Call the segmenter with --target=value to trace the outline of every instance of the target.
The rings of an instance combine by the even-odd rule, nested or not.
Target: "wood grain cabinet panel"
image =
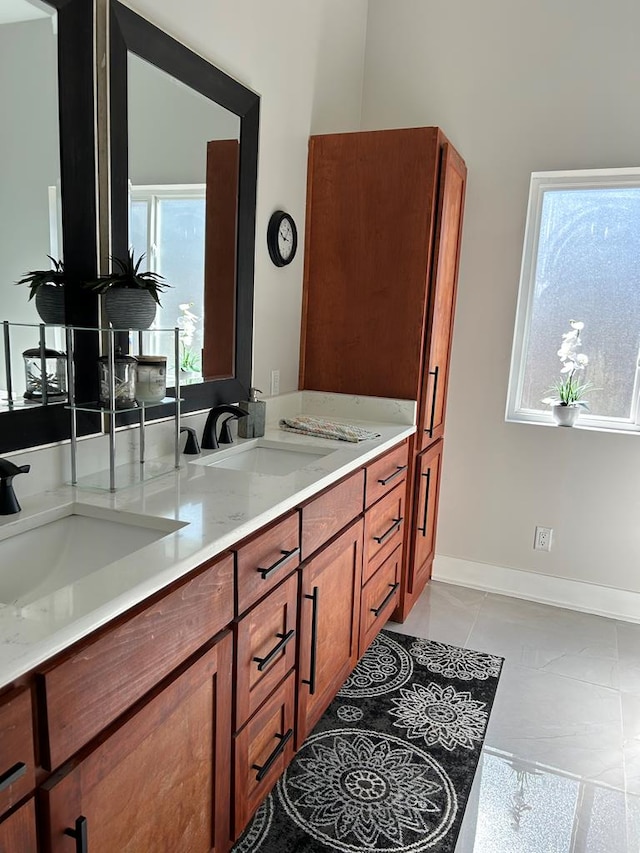
[[[283,580],[286,576],[297,568],[300,562],[300,550],[299,513],[296,511],[275,522],[235,547],[237,580],[237,601],[236,614],[241,614]]]
[[[363,520],[358,519],[301,567],[300,653],[299,658],[297,747],[305,739],[358,661],[359,617],[362,571],[362,552]]]
[[[302,556],[304,560],[318,550],[353,519],[364,511],[364,470],[358,470],[340,482],[330,487],[318,496],[312,499],[302,507]]]
[[[223,853],[229,847],[229,817],[231,746],[231,685],[232,639],[229,631],[178,670],[173,678],[154,693],[147,703],[136,707],[123,724],[89,754],[65,766],[47,780],[42,789],[43,821],[51,853],[69,853],[74,843],[66,831],[81,831],[83,821],[91,853],[149,853],[153,851],[188,851],[192,853]]]
[[[425,584],[429,577],[434,554],[442,452],[442,442],[440,441],[421,454],[417,459],[415,494],[416,507],[411,534],[412,554],[409,576],[409,592],[414,593]]]
[[[234,625],[236,666],[235,671],[235,728],[239,730],[295,664],[297,643],[298,577],[297,573],[291,576],[246,614]]]
[[[236,736],[234,748],[235,788],[233,825],[234,837],[238,837],[260,804],[289,764],[294,754],[295,684],[295,674],[292,672],[273,695],[269,698],[255,715]]]
[[[402,542],[404,534],[406,509],[406,482],[402,481],[383,498],[366,511],[365,517],[364,538],[364,564],[363,581],[367,581],[391,552]]]
[[[35,765],[31,690],[27,688],[20,688],[9,692],[0,699],[0,814],[5,812],[35,788]]]
[[[409,462],[408,455],[408,442],[405,441],[366,466],[366,479],[365,508],[369,508],[378,500],[402,482],[406,482]]]
[[[0,853],[33,853],[37,850],[36,833],[36,816],[34,798],[32,797],[18,809],[0,823]]]
[[[200,573],[158,601],[113,627],[109,626],[94,638],[82,643],[68,655],[38,673],[38,679],[46,704],[46,741],[44,745],[42,764],[48,769],[56,768],[130,707],[163,678],[233,619],[233,557],[228,555],[213,561]]]
[[[387,558],[363,587],[361,599],[359,655],[362,656],[375,637],[390,617],[397,603],[399,592],[402,555],[402,546],[398,545],[391,555]]]

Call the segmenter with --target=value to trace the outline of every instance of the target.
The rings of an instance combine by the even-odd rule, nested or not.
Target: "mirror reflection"
[[[153,327],[160,329],[180,327],[180,381],[181,385],[234,375],[238,185],[240,117],[129,51],[127,55],[127,84],[129,243],[136,257],[144,253],[143,267],[162,275],[170,287],[162,292]],[[167,334],[146,335],[148,352],[168,356],[168,364],[174,364]]]
[[[45,270],[53,267],[47,255],[62,260],[60,197],[60,159],[58,125],[57,16],[53,8],[39,0],[3,0],[0,4],[0,109],[3,117],[0,145],[0,245],[3,272],[0,319],[15,324],[37,324],[41,322],[28,285],[13,286],[28,270]],[[39,366],[21,354],[41,345],[37,328],[11,325],[10,329],[11,341],[11,377],[16,404],[31,406],[42,403],[42,395],[38,392]],[[7,408],[7,385],[5,347],[0,345],[0,410]],[[64,337],[62,329],[47,329],[46,348],[52,352],[64,350]]]

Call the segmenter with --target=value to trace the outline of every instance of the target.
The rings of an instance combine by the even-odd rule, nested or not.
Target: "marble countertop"
[[[160,519],[155,526],[180,527],[140,549],[34,601],[0,604],[0,687],[10,683],[66,647],[184,575],[411,435],[416,430],[413,425],[341,417],[336,419],[365,426],[379,433],[379,437],[355,443],[309,437],[270,428],[264,437],[294,447],[323,445],[330,453],[287,475],[260,474],[203,465],[193,457],[183,456],[180,469],[115,493],[82,490],[68,486],[51,491],[23,503],[21,514],[0,519],[0,541],[23,527],[34,527],[79,505],[94,515],[116,511]],[[214,456],[218,451],[206,451],[202,454]]]

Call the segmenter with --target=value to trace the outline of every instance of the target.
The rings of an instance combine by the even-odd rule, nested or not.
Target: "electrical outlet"
[[[537,526],[535,530],[534,546],[534,550],[547,551],[548,553],[551,549],[553,529],[544,527]]]
[[[280,392],[280,371],[276,369],[271,371],[271,379],[270,396],[278,396]]]

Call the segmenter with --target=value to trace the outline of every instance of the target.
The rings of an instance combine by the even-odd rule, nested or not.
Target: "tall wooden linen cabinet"
[[[299,388],[350,394],[409,399],[418,401],[418,429],[412,441],[409,460],[405,554],[399,602],[393,618],[403,622],[430,577],[434,553],[449,364],[456,293],[466,176],[465,163],[438,127],[424,127],[312,136],[309,145],[304,280]]]

